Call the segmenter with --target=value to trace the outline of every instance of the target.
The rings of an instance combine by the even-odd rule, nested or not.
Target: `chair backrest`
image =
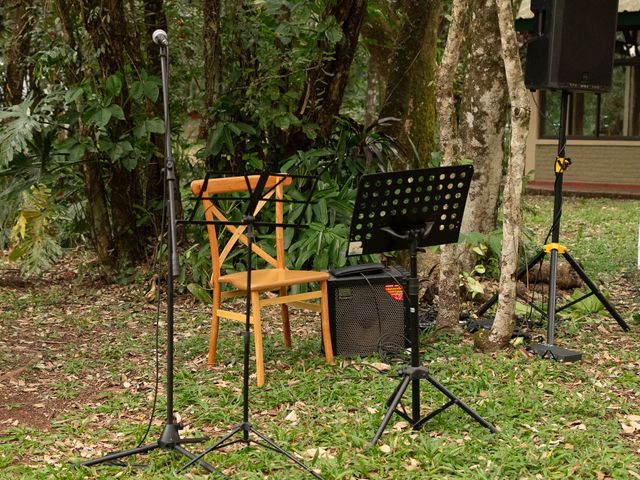
[[[224,213],[218,208],[215,196],[239,192],[246,192],[255,188],[258,182],[259,175],[210,179],[204,180],[196,180],[191,183],[191,190],[194,195],[202,196],[205,218],[207,222],[216,221],[224,222],[228,220]],[[224,228],[232,235],[220,250],[216,225],[209,223],[207,227],[210,246],[212,266],[212,283],[217,283],[222,265],[238,241],[248,246],[248,240],[244,233],[246,226],[225,225]],[[275,194],[275,223],[279,225],[283,224],[283,195],[284,187],[292,184],[292,178],[284,175],[273,175],[268,177],[261,200],[257,204],[253,213],[254,217],[271,201]],[[275,226],[276,254],[275,258],[253,242],[253,252],[275,268],[285,268],[284,245],[284,230],[282,226]]]

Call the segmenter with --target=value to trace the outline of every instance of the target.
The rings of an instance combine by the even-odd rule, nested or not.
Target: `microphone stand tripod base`
[[[190,452],[182,446],[182,444],[193,443],[201,443],[207,441],[209,437],[191,438],[180,438],[178,431],[182,426],[176,423],[166,424],[160,437],[156,443],[152,443],[131,449],[108,454],[102,457],[82,462],[81,466],[88,467],[100,464],[110,464],[120,466],[127,466],[118,460],[138,454],[145,454],[156,449],[169,450],[173,451],[186,457],[191,460],[196,462],[202,467],[210,473],[221,475],[214,467],[202,459],[198,459],[196,455]]]
[[[564,348],[554,345],[543,343],[538,343],[536,344],[531,344],[528,348],[528,350],[543,359],[551,359],[559,362],[566,363],[580,361],[582,358],[582,353],[577,351]]]

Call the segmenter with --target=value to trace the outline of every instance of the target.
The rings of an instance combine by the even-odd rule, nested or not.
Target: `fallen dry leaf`
[[[388,364],[380,362],[372,362],[367,364],[370,365],[370,366],[382,372],[390,371],[391,367],[389,364]]]
[[[336,457],[330,453],[330,451],[322,447],[317,448],[310,448],[305,451],[305,457],[310,460],[314,458],[327,458],[331,459]]]
[[[636,429],[633,425],[629,425],[624,423],[621,423],[621,425],[622,429],[625,434],[633,434],[636,430]]]
[[[414,458],[410,458],[408,464],[404,465],[404,467],[407,471],[411,471],[416,470],[419,468],[420,464],[421,463]]]
[[[391,452],[391,448],[389,445],[385,444],[384,444],[379,447],[379,449],[380,451],[387,454]]]
[[[397,431],[403,430],[409,426],[408,422],[404,421],[398,421],[393,425],[392,430]]]
[[[298,418],[296,413],[293,409],[284,419],[293,423],[298,421]]]

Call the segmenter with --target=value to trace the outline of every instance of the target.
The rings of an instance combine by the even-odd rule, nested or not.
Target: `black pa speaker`
[[[332,271],[328,283],[330,329],[334,354],[349,356],[374,354],[381,351],[396,352],[405,348],[408,335],[408,326],[406,321],[408,306],[408,299],[406,293],[408,273],[401,267],[384,267],[376,263],[375,265],[360,265]]]
[[[525,70],[525,85],[532,90],[541,89],[579,91],[604,92],[611,90],[617,18],[618,0],[531,0],[531,9],[535,15],[536,35],[528,43]]]

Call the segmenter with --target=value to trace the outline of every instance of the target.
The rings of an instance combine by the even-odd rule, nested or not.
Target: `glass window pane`
[[[568,137],[587,138],[636,137],[640,136],[640,66],[616,66],[613,71],[612,91],[601,94],[600,113],[598,123],[598,95],[594,93],[585,93],[573,92],[570,98],[569,110]],[[557,138],[558,134],[561,91],[541,91],[540,102],[540,138]]]
[[[630,126],[629,131],[629,135],[637,137],[640,136],[640,65],[635,65],[637,66],[630,67],[631,71],[630,78],[630,107],[629,120]]]
[[[568,136],[587,137],[592,137],[596,136],[597,117],[597,95],[592,93],[575,93],[571,96],[570,105],[570,120],[568,132]]]
[[[602,95],[601,101],[600,124],[600,136],[620,136],[624,135],[625,92],[626,71],[626,67],[616,67],[613,71],[612,91]]]
[[[560,92],[545,91],[541,91],[540,114],[541,114],[540,123],[540,136],[557,138],[559,129],[560,107]]]

